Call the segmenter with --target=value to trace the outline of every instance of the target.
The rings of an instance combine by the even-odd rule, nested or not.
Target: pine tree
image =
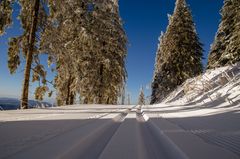
[[[8,55],[8,66],[11,74],[15,73],[20,64],[20,52],[22,52],[23,56],[26,60],[26,63],[24,71],[24,80],[21,101],[21,108],[26,109],[28,108],[28,95],[31,70],[33,74],[32,82],[41,81],[43,85],[36,88],[35,95],[36,99],[42,100],[44,93],[49,90],[46,85],[47,84],[46,75],[46,71],[44,71],[44,67],[40,64],[39,55],[40,53],[38,48],[37,43],[40,40],[36,34],[41,30],[43,30],[45,26],[44,26],[47,15],[44,9],[44,4],[41,0],[36,0],[32,4],[30,0],[20,0],[18,1],[21,6],[21,12],[19,16],[21,21],[22,27],[24,31],[22,35],[18,37],[14,37],[10,39],[9,44]]]
[[[164,34],[165,33],[161,32],[161,36],[159,38],[159,43],[156,55],[155,64],[155,68],[153,77],[152,88],[151,100],[150,104],[154,104],[157,101],[159,92],[158,85],[158,76],[161,66],[162,62],[163,64],[162,54],[163,54],[162,50],[162,46],[163,42]]]
[[[50,3],[50,19],[52,25],[46,29],[43,35],[42,49],[52,55],[54,61],[58,63],[56,68],[57,74],[55,85],[57,89],[57,93],[60,99],[67,94],[67,89],[63,89],[67,82],[69,74],[71,74],[74,81],[71,85],[70,90],[73,94],[80,94],[81,101],[86,104],[91,104],[95,103],[104,104],[116,104],[119,97],[126,78],[125,62],[126,54],[126,36],[119,17],[118,4],[117,0],[95,1],[85,0],[79,1],[75,0],[71,1],[62,1],[52,0]]]
[[[145,105],[145,97],[143,87],[142,87],[140,91],[138,102],[138,105]]]
[[[234,9],[233,22],[233,26],[232,35],[229,40],[229,43],[226,48],[226,51],[224,52],[219,60],[220,65],[223,66],[230,64],[235,64],[235,63],[240,61],[240,6],[240,1],[238,0],[232,0],[233,5]]]
[[[94,40],[93,44],[96,44],[94,52],[95,52],[95,56],[93,60],[95,68],[90,68],[94,70],[85,70],[96,73],[95,75],[86,80],[90,83],[87,85],[84,84],[85,82],[80,85],[87,86],[81,90],[88,89],[89,86],[94,89],[91,91],[85,91],[86,95],[79,93],[87,98],[91,97],[90,102],[102,104],[116,104],[118,98],[121,94],[121,90],[124,85],[126,74],[125,66],[126,50],[126,36],[124,31],[122,27],[121,21],[119,17],[118,2],[117,0],[110,0],[99,3],[96,0],[91,19],[93,17],[94,24],[87,28],[92,28],[92,35],[93,39],[99,39],[96,41]]]
[[[199,40],[192,17],[191,13],[187,5],[185,0],[177,0],[175,9],[173,15],[169,17],[169,24],[166,32],[163,37],[162,43],[160,48],[161,58],[161,64],[155,64],[161,66],[157,71],[158,73],[154,76],[154,80],[158,82],[153,83],[153,91],[154,98],[152,95],[152,103],[160,102],[171,92],[178,86],[182,84],[186,79],[196,76],[202,72],[202,64],[201,62],[203,54],[202,44],[199,41]]]
[[[129,92],[127,95],[127,104],[130,105],[131,105],[131,97]]]
[[[0,35],[3,35],[6,28],[10,26],[12,23],[12,14],[13,10],[12,8],[13,0],[1,0],[0,3]]]
[[[35,0],[34,3],[33,10],[30,11],[32,11],[32,15],[31,24],[28,26],[30,27],[28,40],[29,40],[28,48],[26,56],[26,64],[25,68],[24,77],[23,89],[21,101],[21,108],[25,109],[28,108],[28,93],[29,89],[30,75],[32,62],[33,58],[35,42],[36,38],[37,27],[38,23],[38,19],[40,4],[40,0]]]
[[[221,11],[222,19],[221,23],[219,24],[219,28],[216,34],[214,42],[211,47],[211,50],[209,54],[208,61],[208,68],[213,68],[223,66],[237,62],[240,58],[239,57],[239,45],[237,45],[237,39],[239,39],[239,1],[237,0],[225,0],[224,3],[223,7]]]
[[[124,86],[126,75],[125,63],[126,53],[126,36],[124,31],[122,28],[122,24],[120,18],[119,19],[118,1],[114,0],[109,0],[102,2],[94,2],[93,10],[89,13],[89,18],[92,22],[87,21],[88,26],[84,28],[86,28],[86,32],[90,32],[91,34],[87,33],[90,37],[90,42],[93,46],[89,52],[91,53],[87,60],[81,60],[87,62],[87,68],[83,67],[82,72],[84,72],[86,76],[84,76],[80,82],[80,94],[84,99],[86,103],[111,104],[117,104],[117,98],[121,95],[121,91]],[[91,74],[88,73],[91,72]]]
[[[55,63],[56,68],[54,70],[56,74],[54,82],[54,86],[57,92],[57,101],[58,105],[67,105],[74,104],[75,98],[77,93],[75,84],[77,79],[75,71],[75,63],[73,59],[81,51],[75,52],[74,48],[78,45],[83,46],[76,42],[80,42],[80,40],[77,33],[81,32],[81,28],[82,18],[80,17],[83,10],[81,7],[81,1],[77,2],[78,1],[64,1],[50,0],[49,5],[50,14],[48,19],[49,23],[47,28],[44,31],[41,36],[41,48],[40,46],[42,52],[46,52],[50,55],[48,61],[49,65]]]

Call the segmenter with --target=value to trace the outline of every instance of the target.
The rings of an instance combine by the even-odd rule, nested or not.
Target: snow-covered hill
[[[224,106],[228,105],[235,106],[240,104],[240,63],[230,66],[207,70],[206,72],[199,76],[188,80],[169,95],[164,101],[164,103],[173,104],[180,104],[184,105],[189,104],[193,104],[217,106]]]

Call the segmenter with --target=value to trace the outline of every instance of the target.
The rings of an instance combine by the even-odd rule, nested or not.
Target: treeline
[[[18,3],[21,8],[19,17],[23,31],[22,35],[15,37],[11,37],[9,41],[8,58],[8,66],[11,74],[15,73],[21,63],[25,64],[23,85],[21,101],[21,108],[28,108],[29,82],[38,82],[39,84],[35,91],[35,98],[42,101],[47,92],[50,97],[54,93],[49,88],[50,84],[55,88],[56,92],[58,105],[64,105],[75,104],[76,98],[80,98],[81,103],[88,104],[98,103],[99,104],[116,104],[125,84],[126,77],[125,60],[127,52],[127,38],[122,26],[122,22],[119,15],[118,0],[35,0],[0,0],[0,35],[3,35],[5,29],[12,24],[12,15],[14,8],[14,3]],[[50,73],[55,74],[55,79],[51,80],[47,79],[47,71],[41,63],[40,56],[44,54],[48,54],[48,64],[52,71]]]
[[[165,33],[162,33],[159,39],[159,44],[156,56],[155,64],[155,68],[152,85],[151,104],[158,103],[168,96],[171,92],[184,82],[186,79],[194,77],[202,73],[203,69],[202,63],[203,55],[203,51],[193,20],[190,9],[185,0],[176,0],[175,9],[173,15],[169,16],[169,24]],[[207,68],[211,69],[236,63],[236,62],[240,61],[240,0],[224,0],[224,4],[221,11],[222,19],[214,41],[209,54]]]

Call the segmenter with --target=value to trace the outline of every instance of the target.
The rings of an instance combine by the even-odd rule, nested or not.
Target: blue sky
[[[150,95],[150,90],[148,89],[152,80],[152,76],[154,68],[155,57],[157,48],[158,40],[161,31],[165,31],[168,24],[167,14],[172,14],[176,0],[120,0],[120,12],[128,38],[129,43],[128,47],[127,68],[128,73],[127,90],[131,94],[132,102],[136,103],[140,87],[144,85],[146,97]],[[187,2],[190,6],[199,36],[201,41],[204,45],[204,55],[206,59],[202,62],[206,63],[207,55],[210,49],[210,45],[213,41],[221,17],[219,12],[223,4],[223,0],[187,0]],[[16,17],[20,8],[15,4],[14,19],[14,25],[6,31],[6,34],[0,38],[0,91],[0,97],[14,97],[19,98],[21,93],[21,88],[23,76],[23,67],[22,65],[15,75],[10,75],[7,66],[7,46],[8,38],[14,36],[21,34],[20,24]],[[33,89],[35,85],[31,83],[30,94],[30,98],[33,98]],[[46,56],[41,59],[46,62]]]

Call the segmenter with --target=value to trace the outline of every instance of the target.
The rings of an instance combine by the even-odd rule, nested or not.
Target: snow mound
[[[174,91],[166,98],[164,99],[163,103],[170,104],[175,104],[179,105],[180,104],[184,105],[189,104],[189,105],[196,104],[204,105],[219,106],[219,107],[228,105],[235,106],[240,104],[240,62],[234,65],[213,69],[208,70],[204,73],[194,78],[189,79]]]

